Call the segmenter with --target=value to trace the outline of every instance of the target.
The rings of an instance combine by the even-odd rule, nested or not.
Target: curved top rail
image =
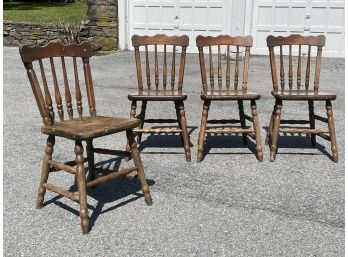
[[[234,37],[227,35],[221,35],[216,37],[208,36],[206,37],[200,35],[196,37],[196,43],[197,47],[202,47],[216,45],[233,45],[238,46],[251,47],[253,44],[253,38],[250,36],[241,37],[241,36]]]
[[[89,57],[93,56],[93,51],[91,46],[89,43],[85,42],[78,44],[72,44],[64,45],[59,42],[51,42],[43,46],[32,46],[24,45],[20,46],[19,50],[23,63],[30,63],[37,60],[52,57],[68,56],[83,57],[89,58]]]
[[[267,46],[270,47],[285,45],[302,45],[321,46],[321,47],[325,46],[326,37],[324,35],[312,36],[304,36],[297,34],[293,34],[291,35],[286,37],[280,36],[276,37],[271,35],[267,37]]]
[[[157,34],[153,36],[145,36],[133,35],[132,38],[132,43],[133,47],[148,45],[162,44],[171,45],[175,45],[179,46],[186,47],[189,45],[189,37],[185,35],[181,36],[169,36],[162,34]]]

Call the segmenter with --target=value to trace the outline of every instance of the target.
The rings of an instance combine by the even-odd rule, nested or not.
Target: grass
[[[7,20],[19,22],[46,23],[56,23],[60,20],[63,22],[76,22],[80,23],[81,21],[86,19],[87,8],[87,4],[79,3],[42,3],[18,2],[8,3],[4,2],[3,11],[3,16],[4,20]]]

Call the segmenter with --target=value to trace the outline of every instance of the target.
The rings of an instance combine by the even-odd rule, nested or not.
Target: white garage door
[[[195,41],[196,36],[201,35],[216,35],[225,34],[230,27],[231,21],[231,16],[227,14],[230,13],[232,1],[228,0],[128,0],[129,23],[128,36],[128,48],[132,49],[130,40],[133,34],[144,35],[164,34],[169,35],[188,35],[190,39],[190,45],[187,50],[189,52],[197,52]]]
[[[266,38],[268,34],[279,35],[287,35],[297,33],[304,35],[316,35],[323,34],[327,37],[326,45],[323,49],[323,56],[340,57],[344,57],[344,0],[254,0],[254,11],[252,34],[254,38],[254,45],[253,54],[268,54],[268,50],[266,46]]]

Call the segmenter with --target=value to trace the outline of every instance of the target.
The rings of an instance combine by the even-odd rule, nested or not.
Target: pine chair
[[[38,208],[43,207],[44,196],[47,189],[75,201],[79,202],[82,232],[86,234],[89,230],[86,187],[93,187],[111,180],[126,176],[132,172],[137,171],[146,203],[151,206],[152,201],[141,160],[132,129],[138,126],[140,121],[133,118],[105,117],[97,115],[91,71],[89,60],[92,55],[91,46],[87,43],[65,45],[56,42],[43,46],[32,46],[22,45],[19,50],[24,65],[44,124],[40,131],[48,136],[41,172],[41,178],[38,190],[37,203]],[[94,153],[118,155],[131,155],[134,161],[135,167],[125,168],[116,172],[108,170],[104,171],[95,168],[94,159]],[[125,131],[130,145],[130,152],[104,149],[93,147],[92,139],[124,131]],[[55,137],[62,137],[75,141],[75,161],[64,163],[52,159],[53,149],[55,142]],[[62,170],[75,175],[78,193],[65,190],[47,182],[50,171]],[[61,91],[59,84],[60,78],[55,65],[54,59],[60,59],[67,113],[68,119],[65,119]],[[82,140],[87,142],[87,154],[89,174],[86,182]],[[82,93],[87,93],[89,115],[83,116]],[[81,91],[78,70],[83,66],[86,91]],[[72,98],[71,92],[75,92],[77,114],[74,118]],[[74,71],[72,78],[68,78],[67,67],[70,62]],[[41,87],[34,68],[36,66],[41,74],[42,82]],[[52,74],[53,89],[46,77],[46,72]],[[53,107],[51,94],[53,90],[56,106],[56,113]],[[50,70],[43,67],[45,62],[49,63]],[[97,176],[99,172],[107,172],[102,176]],[[73,80],[75,87],[68,87]],[[59,122],[55,119],[58,112]]]
[[[232,134],[237,134],[241,133],[243,136],[243,143],[247,145],[247,135],[256,140],[256,156],[259,161],[263,161],[263,152],[261,142],[259,122],[256,105],[256,100],[260,99],[260,94],[248,91],[247,85],[248,79],[250,48],[253,44],[253,40],[251,36],[243,37],[232,37],[224,34],[224,36],[210,37],[198,36],[195,41],[199,51],[199,56],[201,76],[203,90],[201,94],[201,98],[204,102],[198,141],[198,148],[197,161],[202,161],[206,133],[213,133],[217,135]],[[209,108],[212,101],[237,101],[239,109],[239,120],[227,119],[229,120],[207,120]],[[226,46],[226,63],[225,82],[223,82],[222,67],[222,47]],[[230,60],[232,48],[235,50],[234,79],[231,87],[231,60]],[[207,128],[207,123],[216,124],[228,124],[241,123],[240,127],[218,127]],[[243,47],[245,51],[241,84],[239,79],[240,61],[240,56]],[[209,81],[207,80],[204,48],[208,48],[209,68]],[[252,117],[245,115],[243,101],[250,101]],[[213,50],[217,48],[217,68],[217,73],[214,71]],[[253,128],[246,127],[246,120],[253,122]],[[216,87],[214,75],[217,76],[217,85]]]
[[[323,92],[319,91],[320,68],[322,52],[322,48],[325,44],[326,37],[322,35],[316,36],[291,35],[287,37],[281,37],[267,36],[267,44],[269,51],[273,88],[272,94],[275,99],[274,109],[269,123],[269,127],[266,139],[266,144],[269,143],[271,152],[270,155],[270,161],[274,161],[276,156],[277,148],[278,134],[282,132],[287,133],[301,133],[310,134],[312,145],[316,145],[316,135],[325,139],[331,141],[332,157],[333,161],[338,162],[338,156],[335,129],[331,101],[336,99],[336,93]],[[281,120],[281,116],[283,101],[307,101],[309,110],[309,120]],[[327,118],[315,115],[314,110],[314,101],[326,101]],[[312,48],[316,49],[313,89],[310,89],[311,61],[313,56]],[[320,129],[315,127],[315,119],[329,124],[327,129]],[[297,51],[297,75],[294,79],[293,56],[293,51]],[[280,124],[309,124],[309,127],[280,127]],[[302,77],[303,70],[302,55],[307,51],[307,57],[303,58],[306,62],[304,80]],[[285,63],[288,63],[288,88],[286,90]],[[280,88],[277,74],[277,60],[279,60]],[[276,51],[280,52],[278,58],[276,58]]]
[[[133,131],[138,135],[137,140],[139,144],[141,140],[142,133],[160,133],[171,134],[180,133],[182,142],[184,147],[185,155],[187,162],[191,161],[190,144],[190,140],[187,128],[185,113],[184,102],[188,97],[183,91],[183,82],[185,66],[186,49],[189,44],[189,40],[188,36],[168,36],[164,35],[146,36],[133,35],[132,42],[135,52],[135,57],[138,85],[138,91],[128,95],[129,100],[131,100],[131,104],[130,117],[134,118],[136,115],[137,101],[142,102],[140,115],[136,116],[141,120],[140,126]],[[173,101],[175,106],[177,119],[145,119],[147,101]],[[152,123],[169,123],[178,122],[179,128],[144,128],[145,122]],[[151,70],[150,65],[151,59],[149,58],[150,50],[154,50],[154,72],[153,81],[151,81]],[[162,65],[159,64],[159,57],[158,50],[163,49],[163,58]],[[142,64],[140,49],[145,50],[145,62]],[[146,88],[143,84],[143,70],[146,70]],[[162,66],[162,80],[160,84],[159,74],[160,66]],[[180,57],[180,62],[177,61],[177,51]],[[167,62],[171,63],[170,71],[167,66]],[[171,54],[167,53],[167,51],[171,51]],[[170,78],[167,74],[170,73]],[[129,148],[127,143],[127,149]]]

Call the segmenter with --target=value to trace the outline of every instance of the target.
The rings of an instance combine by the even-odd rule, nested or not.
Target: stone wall
[[[87,0],[88,8],[87,14],[89,21],[89,36],[94,38],[95,43],[101,47],[100,51],[113,51],[118,49],[118,25],[117,4],[117,0]]]
[[[99,51],[114,51],[118,49],[118,25],[117,4],[117,0],[86,0],[88,5],[87,15],[89,22],[79,35],[83,40],[87,40],[95,45],[95,49]],[[40,24],[4,21],[3,38],[4,45],[11,46],[18,46],[19,44],[42,45],[47,43],[50,41],[60,39],[60,34],[56,25],[52,24]]]
[[[61,39],[61,34],[59,30],[55,24],[38,24],[32,23],[16,22],[4,21],[3,25],[3,44],[6,46],[17,46],[21,44],[38,45],[42,45],[46,44],[51,41]],[[81,31],[79,35],[82,39],[88,40],[89,34],[88,27],[87,27]]]

